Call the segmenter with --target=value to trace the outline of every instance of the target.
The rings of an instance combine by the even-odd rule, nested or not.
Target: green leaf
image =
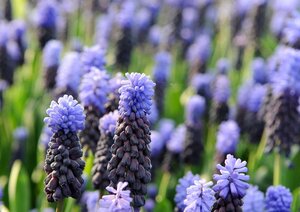
[[[13,165],[12,169],[11,170],[9,181],[9,199],[10,211],[13,212],[20,212],[29,211],[30,207],[30,189],[29,178],[26,171],[22,166],[22,164],[20,160],[16,160]]]
[[[162,201],[157,203],[154,209],[155,212],[166,211],[166,212],[168,211],[172,211],[172,207],[170,201],[166,199],[165,199]]]

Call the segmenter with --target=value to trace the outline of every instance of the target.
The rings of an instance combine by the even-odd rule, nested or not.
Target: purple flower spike
[[[215,174],[213,178],[217,183],[213,188],[215,192],[217,192],[222,199],[226,199],[229,194],[233,196],[234,197],[242,198],[244,197],[249,186],[250,185],[246,182],[251,178],[249,176],[245,174],[248,170],[246,166],[247,162],[245,161],[242,162],[241,159],[237,159],[232,156],[233,155],[228,154],[226,159],[225,162],[225,166],[223,166],[219,164],[217,165],[217,169],[219,169],[221,174]]]
[[[184,212],[196,212],[194,211],[203,212],[210,212],[213,205],[215,201],[214,191],[210,187],[214,184],[210,181],[211,182],[207,182],[204,180],[195,180],[193,185],[187,188],[187,196],[184,202],[187,206],[184,210]]]
[[[74,100],[72,96],[70,96],[64,95],[64,96],[58,99],[58,102],[52,101],[49,109],[47,109],[46,113],[47,113],[49,117],[45,117],[44,121],[51,129],[53,133],[55,133],[61,130],[62,130],[66,133],[70,132],[75,132],[84,128],[84,122],[85,116],[83,112],[83,108],[80,104],[79,105],[77,100]]]
[[[39,1],[39,2],[36,9],[36,22],[39,27],[56,27],[58,20],[58,6],[56,2],[52,0],[48,0],[46,1]]]
[[[170,139],[167,143],[167,149],[171,152],[177,154],[182,152],[184,148],[184,142],[186,133],[186,129],[185,125],[182,124],[177,127],[173,133]]]
[[[99,128],[101,132],[101,134],[108,134],[113,135],[115,131],[116,127],[116,125],[118,117],[118,111],[116,110],[113,112],[111,112],[105,115],[100,119],[99,124]]]
[[[104,195],[101,200],[100,198],[100,204],[99,202],[100,207],[99,211],[103,210],[104,208],[111,212],[131,211],[132,210],[130,204],[132,200],[132,198],[130,196],[130,190],[124,190],[124,188],[129,184],[126,182],[119,182],[117,185],[117,189],[113,189],[115,188],[109,186],[105,189],[111,193],[111,195]]]
[[[110,90],[109,87],[109,77],[106,71],[101,71],[98,69],[94,67],[92,67],[90,72],[84,75],[80,86],[80,90],[79,97],[81,101],[84,106],[89,106],[91,105],[97,107],[101,113],[105,113],[105,105],[107,102],[107,96]]]
[[[255,83],[264,84],[268,81],[268,78],[266,70],[266,66],[264,60],[261,58],[255,58],[252,63],[251,66],[252,72],[252,76],[253,80]]]
[[[252,112],[258,112],[261,107],[262,104],[267,91],[266,87],[261,85],[255,85],[250,92],[250,97],[248,92],[248,100],[247,109]]]
[[[106,64],[105,53],[106,53],[104,49],[97,45],[89,48],[85,48],[81,56],[81,61],[83,68],[83,72],[86,73],[90,71],[92,67],[95,67],[101,70],[103,70]]]
[[[243,199],[244,204],[243,207],[243,211],[246,212],[263,212],[265,208],[265,203],[264,196],[263,192],[259,191],[257,186],[250,186],[247,190],[247,192],[244,198]]]
[[[223,76],[218,76],[215,82],[215,85],[213,95],[213,100],[218,103],[226,103],[228,100],[230,96],[230,83],[228,77],[221,75]]]
[[[191,86],[194,88],[198,95],[205,96],[203,97],[207,98],[211,96],[211,84],[213,77],[212,75],[207,73],[205,74],[204,74],[199,73],[194,76],[191,82]]]
[[[219,74],[224,74],[226,75],[230,69],[231,67],[230,68],[230,63],[228,59],[226,58],[222,58],[218,60],[217,65],[217,70]]]
[[[231,153],[235,153],[239,139],[240,134],[240,130],[236,122],[231,120],[224,122],[222,122],[219,128],[219,130],[217,134],[217,142],[216,147],[218,152],[223,154],[225,155]]]
[[[147,114],[151,114],[150,113],[152,102],[152,97],[154,93],[154,89],[153,89],[155,85],[149,77],[144,74],[136,73],[126,73],[127,80],[122,81],[122,86],[119,90],[120,96],[119,108],[119,112],[122,117],[131,115],[131,112],[135,114],[137,118],[143,117]]]
[[[288,189],[283,186],[279,185],[280,186],[271,186],[267,189],[266,194],[265,203],[266,201],[266,211],[269,212],[290,212],[291,210],[291,206],[293,198],[291,193],[289,189]]]
[[[194,126],[197,125],[199,125],[201,121],[201,116],[202,118],[204,111],[205,113],[205,99],[202,97],[198,95],[195,95],[190,98],[186,106],[186,112],[185,110],[187,124],[190,124]]]
[[[200,180],[200,179],[199,175],[194,175],[190,172],[188,172],[183,178],[179,179],[179,182],[177,186],[176,187],[176,194],[174,200],[178,209],[182,211],[185,209],[186,205],[184,201],[186,199],[187,195],[187,188],[194,184],[194,181]]]
[[[169,53],[165,51],[160,51],[162,52],[157,53],[155,57],[156,64],[153,71],[153,77],[155,82],[166,83],[169,77],[170,73],[171,64],[172,60],[170,53]]]
[[[169,119],[161,119],[158,124],[158,128],[161,135],[164,143],[165,143],[170,140],[172,133],[175,127],[175,124],[173,120]]]
[[[58,40],[51,40],[50,42],[49,40],[43,50],[43,64],[45,68],[53,67],[54,66],[58,66],[60,63],[61,54],[63,47],[62,43]]]
[[[151,134],[151,141],[150,145],[151,153],[151,157],[155,157],[159,156],[162,150],[163,150],[164,144],[164,143],[161,136],[159,132],[155,131],[152,131]]]

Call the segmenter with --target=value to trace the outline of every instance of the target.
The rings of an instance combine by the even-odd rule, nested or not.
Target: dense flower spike
[[[155,88],[155,92],[154,99],[156,103],[159,113],[160,117],[162,115],[164,107],[164,100],[165,90],[167,86],[170,74],[171,68],[171,63],[172,61],[170,53],[169,53],[165,51],[161,51],[155,55],[155,66],[153,70],[153,79],[156,84]]]
[[[151,175],[152,179],[155,179],[155,173],[156,169],[160,166],[163,155],[165,144],[159,132],[155,131],[151,131],[151,141],[150,145],[151,153],[151,165],[152,163]]]
[[[186,207],[183,212],[193,212],[197,211],[202,212],[210,212],[213,205],[215,201],[215,197],[214,196],[215,192],[210,188],[213,184],[210,180],[210,182],[206,182],[205,180],[195,180],[193,185],[187,188],[187,196],[184,202],[186,206]]]
[[[202,130],[201,119],[205,110],[205,99],[199,95],[195,95],[190,98],[186,106],[186,119],[185,123],[186,127],[186,135],[184,145],[183,157],[183,161],[188,164],[192,164],[196,165],[200,163],[201,154],[203,150],[202,135]]]
[[[280,186],[271,186],[267,189],[266,194],[265,202],[266,206],[265,208],[267,212],[290,212],[291,210],[291,206],[293,198],[291,193],[289,189],[288,189],[283,186],[279,185]]]
[[[245,174],[248,170],[246,166],[247,162],[243,160],[243,162],[239,159],[234,158],[232,155],[228,154],[225,162],[225,166],[218,164],[216,169],[219,169],[221,174],[214,174],[214,180],[218,182],[212,187],[216,193],[216,198],[217,200],[214,205],[212,211],[218,212],[219,211],[240,211],[243,204],[242,199],[244,197],[249,186],[247,182],[249,180],[249,176]]]
[[[20,20],[15,20],[11,22],[12,28],[12,37],[13,39],[16,43],[18,47],[20,54],[19,60],[17,61],[18,63],[18,65],[23,65],[25,61],[25,52],[27,48],[26,31],[27,33],[26,25],[24,21]]]
[[[158,130],[161,136],[164,143],[165,143],[170,140],[172,134],[175,127],[175,122],[173,120],[169,119],[161,119],[158,124]]]
[[[244,212],[254,212],[252,211],[259,212],[263,212],[265,208],[265,203],[264,196],[263,192],[259,191],[257,186],[250,186],[247,190],[247,192],[243,199],[243,201],[244,203],[242,208]]]
[[[99,212],[104,210],[105,209],[109,211],[110,212],[131,211],[132,210],[130,205],[132,201],[132,198],[130,197],[131,191],[129,190],[123,190],[128,186],[128,182],[119,182],[117,185],[117,189],[112,188],[114,187],[109,187],[109,185],[106,189],[112,194],[103,196],[99,203],[100,209],[99,207]]]
[[[183,211],[186,207],[187,206],[184,201],[186,199],[187,195],[187,188],[188,188],[193,185],[195,181],[200,180],[200,179],[199,175],[194,175],[190,172],[188,172],[183,178],[179,179],[179,182],[177,186],[176,187],[176,194],[174,200],[176,204],[176,206],[179,211]]]
[[[132,206],[138,208],[145,204],[144,196],[147,191],[147,185],[151,180],[151,176],[150,172],[151,166],[150,153],[150,149],[149,145],[151,141],[150,136],[149,122],[146,115],[150,113],[152,97],[154,92],[153,88],[155,84],[144,74],[135,73],[127,74],[126,75],[127,79],[123,81],[122,86],[119,90],[120,94],[119,111],[119,117],[114,138],[114,143],[111,148],[112,153],[112,157],[108,165],[109,177],[112,186],[116,186],[118,182],[124,181],[128,182],[128,188],[131,192],[131,195],[133,199]]]
[[[211,84],[213,77],[212,75],[208,73],[204,74],[199,73],[195,75],[191,81],[191,85],[194,89],[197,94],[202,96],[206,99],[207,103],[209,102],[211,95]]]
[[[89,48],[85,48],[82,53],[81,56],[81,61],[83,68],[83,73],[87,73],[91,71],[92,69],[92,67],[98,68],[100,70],[104,70],[106,64],[105,53],[106,53],[104,49],[97,45]]]
[[[109,80],[110,93],[108,95],[108,101],[105,106],[106,110],[106,112],[111,112],[118,109],[120,97],[120,95],[118,91],[119,89],[122,85],[122,80],[124,80],[125,79],[122,73],[118,72],[116,75]]]
[[[255,83],[264,84],[268,81],[268,76],[266,70],[266,66],[264,60],[261,58],[255,58],[252,62],[251,66],[252,72],[252,76],[253,80]]]
[[[56,86],[55,97],[58,98],[64,95],[65,94],[72,95],[76,98],[78,94],[78,90],[82,73],[81,71],[80,54],[76,52],[69,52],[64,56],[61,64],[58,69],[56,79]]]
[[[38,30],[38,35],[40,46],[41,48],[45,48],[44,47],[49,40],[54,39],[55,39],[57,31],[58,19],[58,15],[59,11],[58,10],[58,6],[56,2],[52,0],[49,0],[45,1],[41,1],[37,4],[36,13],[36,23]]]
[[[53,89],[55,85],[55,79],[57,74],[57,70],[59,66],[61,57],[61,53],[63,48],[63,46],[61,42],[57,40],[48,41],[43,50],[43,60],[44,72],[44,76],[45,88],[49,89]]]
[[[219,59],[216,66],[217,66],[218,75],[219,74],[224,74],[226,75],[230,69],[230,67],[231,69],[229,60],[225,58],[220,58],[222,59]]]
[[[14,130],[13,135],[14,141],[12,147],[12,154],[11,163],[12,165],[15,160],[19,160],[23,161],[25,160],[26,148],[26,143],[28,139],[29,135],[27,128],[23,127],[19,127]]]
[[[49,143],[45,161],[44,169],[47,175],[45,182],[45,191],[47,195],[47,199],[49,202],[58,201],[69,196],[78,199],[81,195],[81,188],[84,181],[81,175],[84,169],[85,163],[81,158],[82,154],[83,154],[81,148],[77,134],[77,131],[83,129],[84,125],[84,118],[83,109],[73,97],[66,95],[58,99],[58,103],[53,101],[51,103],[50,108],[46,111],[49,117],[45,117],[44,121],[52,131],[54,133]]]
[[[93,211],[97,211],[98,207],[99,196],[99,192],[97,191],[85,191],[82,196],[80,200],[81,207],[82,211],[92,212]]]
[[[94,188],[99,189],[105,189],[109,184],[107,165],[110,160],[112,155],[110,150],[113,143],[113,138],[115,130],[118,117],[118,111],[114,111],[107,114],[102,117],[99,122],[99,128],[101,132],[101,136],[99,142],[98,140],[92,171],[92,179],[94,187]]]
[[[228,119],[229,108],[227,102],[230,96],[230,83],[228,77],[224,75],[218,75],[216,79],[213,86],[212,103],[211,113],[211,117],[213,121],[219,123]]]

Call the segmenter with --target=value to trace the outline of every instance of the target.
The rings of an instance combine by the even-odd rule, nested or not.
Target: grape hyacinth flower
[[[151,12],[148,8],[144,7],[143,7],[137,11],[136,15],[136,19],[134,23],[137,36],[137,41],[139,44],[143,44],[145,42],[148,35],[150,25],[152,20],[151,19]]]
[[[243,65],[243,60],[246,47],[249,41],[246,35],[241,33],[241,34],[236,35],[233,41],[233,43],[235,47],[236,51],[235,55],[235,59],[234,66],[235,70],[241,70],[241,69]]]
[[[48,41],[43,50],[43,57],[44,77],[44,81],[45,85],[44,85],[46,89],[51,90],[55,87],[55,80],[57,73],[58,68],[60,64],[61,55],[63,47],[62,43],[60,41],[56,40],[52,40]]]
[[[215,174],[213,178],[217,183],[213,187],[213,189],[216,193],[216,201],[213,207],[212,211],[216,212],[227,211],[242,211],[242,207],[243,203],[242,199],[246,194],[247,188],[248,190],[249,184],[246,182],[249,181],[249,176],[246,174],[248,170],[246,166],[247,162],[240,159],[235,159],[232,155],[228,154],[225,161],[225,166],[218,164],[217,168],[220,172],[220,174]]]
[[[201,155],[203,151],[202,132],[202,128],[201,119],[205,111],[205,105],[206,107],[205,99],[202,97],[198,95],[193,95],[189,100],[186,106],[185,112],[186,116],[185,127],[186,125],[186,132],[184,146],[183,155],[182,153],[183,161],[184,163],[194,165],[199,165]]]
[[[27,128],[23,127],[19,127],[14,130],[13,135],[14,140],[12,148],[12,159],[11,163],[12,165],[15,160],[21,160],[21,161],[25,160],[26,148],[26,143],[28,139],[29,135]]]
[[[211,182],[205,182],[207,181],[200,179],[202,180],[195,180],[193,185],[187,188],[187,195],[185,200],[184,201],[186,207],[183,212],[193,212],[197,211],[202,212],[210,212],[213,205],[215,201],[215,193],[210,187],[214,184],[210,181]]]
[[[186,135],[186,128],[184,124],[180,124],[174,131],[170,139],[167,143],[166,148],[167,146],[167,151],[164,157],[162,168],[165,172],[172,172],[177,169],[178,169],[178,165],[181,165],[182,160],[182,156],[181,155],[184,149],[184,143]]]
[[[155,201],[152,199],[147,199],[145,203],[144,208],[145,212],[154,212],[155,205]]]
[[[228,59],[226,58],[222,58],[217,61],[216,69],[217,67],[217,72],[218,74],[222,74],[227,75],[227,74],[231,67],[230,68],[230,63]]]
[[[211,114],[211,118],[213,122],[218,123],[219,123],[228,119],[229,108],[227,103],[230,96],[230,82],[227,76],[223,75],[218,75],[213,85],[212,103]]]
[[[108,95],[108,100],[105,106],[106,110],[106,112],[113,112],[113,111],[118,109],[120,97],[120,95],[118,91],[121,86],[122,86],[121,81],[125,79],[121,72],[117,72],[116,75],[109,80],[110,93]]]
[[[55,87],[56,85],[55,92],[55,99],[57,99],[65,94],[70,95],[77,97],[78,95],[78,89],[80,84],[81,76],[82,76],[80,58],[80,54],[76,52],[68,52],[63,58],[62,62],[57,71],[56,82]]]
[[[187,188],[188,188],[193,185],[195,181],[200,180],[200,179],[199,175],[194,175],[190,172],[187,172],[183,178],[179,179],[178,185],[176,187],[176,193],[174,199],[176,206],[177,210],[183,212],[186,207],[187,206],[184,201],[186,199],[187,195]]]
[[[263,59],[261,58],[256,58],[252,61],[251,65],[252,73],[252,78],[254,82],[260,84],[264,84],[268,82],[268,76],[266,70],[267,68]]]
[[[153,102],[151,106],[150,114],[147,115],[150,125],[150,128],[153,129],[155,125],[159,118],[159,113],[155,102]]]
[[[250,186],[247,190],[247,192],[243,199],[243,201],[244,203],[242,208],[244,212],[254,212],[252,211],[259,212],[264,212],[265,206],[264,193],[259,190],[257,186]]]
[[[151,141],[150,145],[151,153],[151,165],[152,163],[151,174],[152,180],[156,179],[155,178],[155,173],[156,169],[160,166],[163,155],[163,152],[165,144],[159,132],[155,131],[151,131]]]
[[[85,117],[83,111],[83,107],[71,96],[64,95],[63,97],[59,98],[58,102],[52,101],[49,109],[45,112],[49,115],[44,120],[44,121],[52,131],[53,135],[49,143],[45,161],[44,169],[47,175],[45,182],[45,190],[48,202],[61,201],[63,198],[70,197],[77,199],[81,196],[81,188],[84,181],[81,175],[85,166],[85,162],[81,158],[83,154],[77,133],[78,131],[84,129],[84,121]]]
[[[240,131],[239,127],[235,121],[231,120],[223,122],[219,125],[219,129],[217,133],[217,137],[216,150],[217,148],[216,157],[216,163],[218,164],[222,164],[225,159],[227,154],[235,154],[239,140],[240,135]]]
[[[84,49],[81,55],[81,63],[83,68],[83,72],[84,74],[90,72],[92,69],[92,67],[98,68],[100,70],[104,70],[106,63],[105,52],[106,54],[105,50],[98,45],[87,48],[89,47],[84,48]]]
[[[289,189],[284,187],[285,186],[278,185],[280,186],[271,186],[267,189],[266,194],[265,202],[266,206],[265,208],[267,212],[290,212],[291,210],[291,206],[293,198],[293,197]]]
[[[123,81],[120,89],[119,116],[114,138],[114,143],[111,148],[112,153],[112,157],[108,164],[109,178],[111,182],[111,186],[116,186],[118,182],[124,181],[128,182],[128,188],[131,192],[131,196],[133,200],[132,205],[135,208],[139,208],[145,204],[145,200],[144,196],[147,192],[147,185],[151,180],[151,175],[150,171],[151,167],[150,153],[150,149],[149,145],[151,141],[150,136],[150,125],[147,116],[150,112],[154,91],[153,87],[156,85],[145,74],[135,73],[126,73],[126,80]]]
[[[86,73],[83,77],[80,87],[79,99],[84,107],[84,111],[86,115],[85,127],[80,133],[80,141],[83,147],[86,151],[91,150],[94,155],[96,150],[96,149],[100,136],[100,132],[98,127],[99,125],[99,120],[105,113],[105,105],[108,101],[107,97],[109,92],[109,77],[105,70],[102,71],[94,67],[92,67],[90,72]]]
[[[117,186],[117,189],[114,188],[109,186],[105,188],[112,194],[108,195],[104,195],[100,200],[99,205],[100,207],[98,211],[102,211],[105,209],[110,212],[131,211],[132,209],[130,205],[133,200],[134,199],[130,197],[132,191],[128,190],[123,190],[127,187],[127,189],[129,188],[128,184],[130,184],[127,182],[118,182]]]
[[[19,60],[17,62],[18,65],[20,66],[24,64],[25,60],[25,52],[27,48],[26,33],[26,26],[24,21],[20,20],[15,20],[11,22],[12,28],[12,37],[13,39],[16,43],[18,47],[20,54]]]
[[[81,211],[91,212],[96,211],[98,207],[97,206],[99,199],[99,192],[97,191],[85,191],[82,195],[81,200],[80,198]]]
[[[99,127],[101,134],[100,140],[98,141],[92,171],[92,181],[95,189],[99,189],[103,190],[108,186],[110,182],[108,176],[109,173],[107,169],[108,162],[109,162],[112,156],[110,149],[114,141],[113,140],[115,130],[118,117],[118,114],[117,109],[116,111],[108,113],[101,118],[99,122]]]
[[[191,81],[191,85],[192,87],[198,95],[203,96],[205,99],[207,104],[210,102],[211,98],[211,84],[213,80],[213,76],[209,73],[204,73],[206,74],[197,73],[199,74],[194,75],[192,80]]]
[[[257,84],[259,85],[257,85],[252,86],[252,87],[248,94],[248,98],[245,116],[245,126],[244,124],[245,129],[245,133],[249,135],[249,141],[253,143],[259,143],[261,139],[263,132],[264,128],[264,124],[263,120],[259,117],[259,112],[263,104],[264,99],[266,95],[267,90],[265,86]]]
[[[8,35],[9,28],[8,24],[7,24],[4,22],[0,22],[0,78],[4,80],[10,85],[14,84],[13,83],[13,80],[15,68],[16,65],[12,54],[10,53],[8,44],[9,42],[9,33]]]
[[[155,89],[154,99],[156,103],[159,114],[159,116],[162,116],[164,108],[165,89],[167,87],[170,75],[172,59],[170,53],[165,51],[161,51],[155,55],[155,65],[153,71],[153,79],[156,84]]]
[[[136,6],[134,1],[127,0],[122,3],[121,10],[119,14],[119,30],[118,39],[116,45],[117,51],[116,49],[116,54],[115,61],[118,66],[124,70],[127,70],[129,66],[133,47],[132,28],[133,20],[135,9]]]
[[[8,86],[8,83],[4,80],[0,79],[0,111],[2,110],[4,103],[3,95]]]
[[[51,138],[52,134],[51,128],[50,128],[46,125],[45,124],[42,130],[42,132],[39,139],[39,143],[40,147],[45,151],[45,154],[48,148],[48,144]]]
[[[169,141],[171,137],[175,127],[175,123],[172,119],[168,119],[164,118],[165,119],[161,119],[158,124],[158,131],[160,134],[162,138],[163,143],[165,144]]]
[[[46,0],[48,1],[39,1],[36,8],[36,23],[38,31],[38,37],[40,45],[41,48],[45,48],[44,47],[49,40],[54,39],[56,38],[58,22],[58,13],[59,13],[58,9],[58,5],[55,1],[51,0]]]

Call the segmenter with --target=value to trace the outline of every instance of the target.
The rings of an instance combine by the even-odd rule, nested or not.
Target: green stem
[[[157,201],[159,202],[163,200],[164,199],[165,199],[167,191],[168,186],[170,179],[171,176],[169,172],[165,172],[163,175],[160,185],[159,189],[159,193],[157,197]]]
[[[274,164],[274,172],[273,185],[279,185],[280,183],[280,172],[282,171],[281,168],[281,157],[279,152],[277,152],[275,153]]]
[[[57,202],[56,212],[63,212],[64,203],[64,199],[61,200]]]

